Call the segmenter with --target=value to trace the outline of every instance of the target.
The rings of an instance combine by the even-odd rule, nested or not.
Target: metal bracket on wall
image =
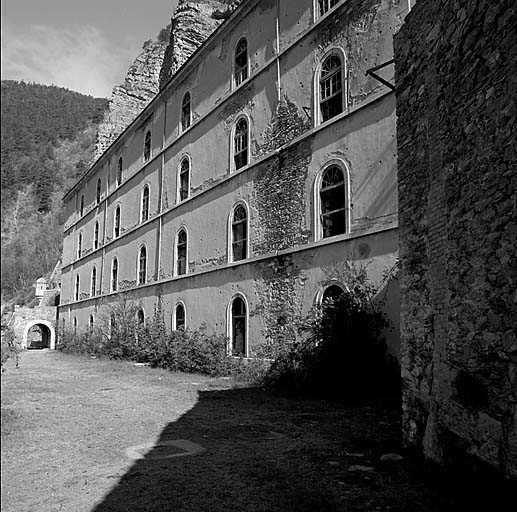
[[[365,75],[369,75],[371,76],[392,90],[395,90],[395,86],[374,72],[385,67],[393,63],[394,63],[394,59],[392,59],[388,61],[377,66],[370,68],[366,70]]]

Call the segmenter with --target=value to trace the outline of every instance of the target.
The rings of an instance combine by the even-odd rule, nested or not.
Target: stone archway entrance
[[[55,349],[55,331],[53,325],[46,321],[35,321],[28,324],[24,329],[23,344],[27,349],[42,349],[46,348],[51,349]]]

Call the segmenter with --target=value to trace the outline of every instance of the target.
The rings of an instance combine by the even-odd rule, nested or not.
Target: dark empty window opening
[[[76,277],[75,286],[75,288],[74,297],[76,301],[79,300],[80,282],[80,278],[78,274]]]
[[[143,190],[142,197],[141,218],[141,222],[144,222],[148,220],[149,216],[149,187],[145,186]]]
[[[89,333],[92,334],[94,330],[94,319],[93,315],[90,315],[89,320]]]
[[[137,313],[137,323],[139,327],[141,327],[143,326],[145,322],[145,318],[144,311],[141,309],[139,309]]]
[[[94,228],[93,246],[94,250],[98,248],[99,244],[99,224],[100,223],[96,222]]]
[[[122,184],[123,174],[123,160],[121,156],[118,160],[117,170],[117,174],[116,179],[117,186],[119,186]]]
[[[322,299],[322,304],[336,303],[339,299],[345,292],[340,286],[336,285],[331,285],[324,291]]]
[[[101,199],[101,192],[102,184],[100,179],[99,178],[97,182],[96,195],[96,203],[97,205],[100,203]]]
[[[318,0],[319,8],[319,15],[322,16],[339,3],[340,0]]]
[[[96,295],[96,273],[97,275],[96,267],[93,267],[92,271],[91,282],[91,295],[92,297]]]
[[[151,155],[151,132],[152,131],[148,130],[145,135],[144,148],[144,161],[147,161],[146,162],[150,159]]]
[[[189,91],[184,96],[182,101],[181,120],[182,131],[184,131],[191,126],[191,97]]]
[[[248,78],[248,52],[247,41],[244,37],[238,41],[235,53],[235,62],[234,79],[235,87],[239,85]]]
[[[82,195],[80,201],[80,215],[83,216],[84,212],[84,195]]]
[[[246,341],[247,336],[246,329],[246,305],[244,301],[241,297],[237,297],[232,301],[231,312],[231,326],[232,324],[231,343],[232,355],[237,356],[245,356],[246,350]]]
[[[78,237],[77,250],[77,257],[78,259],[81,258],[82,252],[82,233],[79,233]]]
[[[236,170],[248,164],[248,122],[244,119],[240,119],[237,124],[235,129],[234,140],[234,164]]]
[[[242,260],[247,258],[247,213],[245,207],[242,205],[238,205],[234,211],[232,221],[232,260],[237,261]]]
[[[320,78],[320,107],[322,123],[338,115],[343,112],[343,94],[342,71],[342,63],[340,58],[336,55],[330,55],[324,62],[322,66]]]
[[[138,284],[144,284],[146,281],[146,274],[147,258],[147,254],[146,247],[142,246],[139,253],[139,257]]]
[[[176,275],[182,275],[187,273],[187,235],[186,231],[182,229],[178,234],[177,243],[177,270]]]
[[[346,215],[346,193],[344,173],[340,167],[334,165],[326,169],[322,177],[320,192],[321,214],[320,214],[323,238],[329,237],[345,233],[347,220]]]
[[[73,322],[73,328],[74,334],[77,334],[78,328],[78,324],[77,317],[74,317]]]
[[[175,315],[175,329],[178,330],[185,330],[185,310],[184,305],[180,303],[176,306]]]
[[[118,287],[118,259],[116,258],[115,257],[112,263],[111,282],[111,291],[113,292],[117,291]]]
[[[181,163],[180,167],[179,188],[180,201],[187,199],[189,195],[189,187],[190,163],[188,158],[184,158]]]
[[[118,238],[120,234],[120,227],[121,211],[119,206],[118,206],[115,211],[114,224],[114,238]]]

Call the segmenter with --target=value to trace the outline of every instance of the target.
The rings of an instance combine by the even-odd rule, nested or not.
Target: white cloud
[[[131,44],[124,48],[114,47],[97,28],[89,26],[74,30],[69,28],[61,29],[40,25],[33,25],[22,31],[9,27],[3,27],[2,42],[2,79],[9,79],[29,81],[46,84],[53,84],[98,97],[109,97],[113,86],[122,83],[127,69],[138,53],[138,46]]]

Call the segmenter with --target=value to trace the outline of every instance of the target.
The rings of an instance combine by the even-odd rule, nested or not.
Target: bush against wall
[[[347,276],[348,290],[335,299],[327,299],[320,305],[314,306],[307,317],[299,326],[299,332],[305,336],[302,340],[291,345],[287,351],[276,358],[264,378],[264,385],[274,390],[285,392],[301,393],[349,401],[369,399],[376,397],[397,399],[400,395],[400,374],[397,361],[386,353],[386,343],[382,335],[383,330],[389,327],[389,322],[381,311],[376,310],[373,300],[377,292],[368,280],[364,268]]]
[[[8,359],[12,358],[16,358],[16,364],[18,367],[18,354],[21,350],[17,343],[15,338],[14,331],[10,328],[2,328],[1,337],[1,364],[2,372],[5,371],[4,364]]]

